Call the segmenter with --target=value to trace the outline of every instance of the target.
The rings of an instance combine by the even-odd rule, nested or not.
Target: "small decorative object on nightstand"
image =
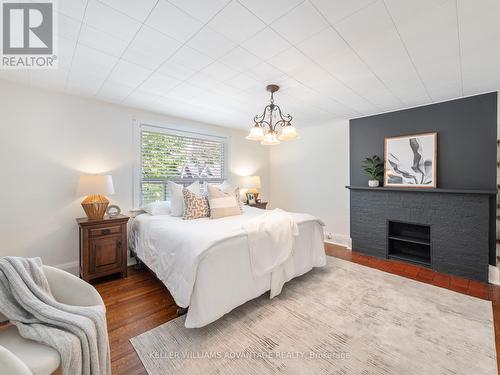
[[[268,202],[264,202],[260,201],[261,202],[257,202],[254,204],[247,204],[248,206],[257,208],[262,209],[266,209],[267,207]]]
[[[105,217],[100,220],[91,220],[87,218],[80,218],[76,220],[79,226],[80,250],[80,277],[86,281],[116,273],[120,273],[122,277],[127,277],[127,223],[130,217],[123,215],[118,215],[114,217]]]
[[[240,183],[242,188],[247,190],[246,191],[246,192],[251,193],[253,193],[256,200],[258,200],[259,195],[259,191],[257,190],[261,188],[261,181],[260,176],[246,176],[241,178],[241,182]]]

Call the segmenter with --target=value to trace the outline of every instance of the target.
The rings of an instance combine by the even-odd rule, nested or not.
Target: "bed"
[[[273,275],[254,276],[250,262],[248,239],[242,227],[245,222],[267,212],[257,208],[245,206],[242,215],[213,220],[206,218],[194,220],[186,220],[168,215],[153,216],[148,214],[140,214],[132,221],[129,241],[132,252],[165,284],[178,306],[185,308],[189,307],[185,322],[186,328],[195,328],[204,326],[218,319],[238,306],[270,290]],[[286,281],[306,273],[315,267],[320,267],[326,264],[323,240],[323,230],[321,221],[311,215],[303,214],[290,214],[298,225],[299,235],[295,237],[292,255],[287,261],[289,271],[286,276]]]

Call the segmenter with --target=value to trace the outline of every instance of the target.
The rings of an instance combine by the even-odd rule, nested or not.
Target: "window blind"
[[[171,181],[185,185],[189,185],[195,181],[214,183],[221,183],[225,178],[226,147],[223,140],[192,137],[147,130],[141,130],[141,205],[156,201],[169,200],[167,182]]]

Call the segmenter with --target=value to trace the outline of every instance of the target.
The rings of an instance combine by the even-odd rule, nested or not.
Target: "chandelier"
[[[255,124],[246,139],[260,141],[262,145],[277,145],[282,141],[298,139],[299,136],[294,126],[291,124],[292,118],[289,114],[283,115],[280,107],[274,103],[274,99],[273,94],[279,90],[279,86],[274,84],[266,86],[266,90],[271,93],[270,102],[264,109],[262,115],[255,115],[254,120]]]

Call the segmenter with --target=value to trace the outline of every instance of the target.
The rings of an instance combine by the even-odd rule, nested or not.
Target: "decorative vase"
[[[368,186],[371,187],[378,187],[379,185],[379,181],[377,180],[369,180],[368,182]]]

